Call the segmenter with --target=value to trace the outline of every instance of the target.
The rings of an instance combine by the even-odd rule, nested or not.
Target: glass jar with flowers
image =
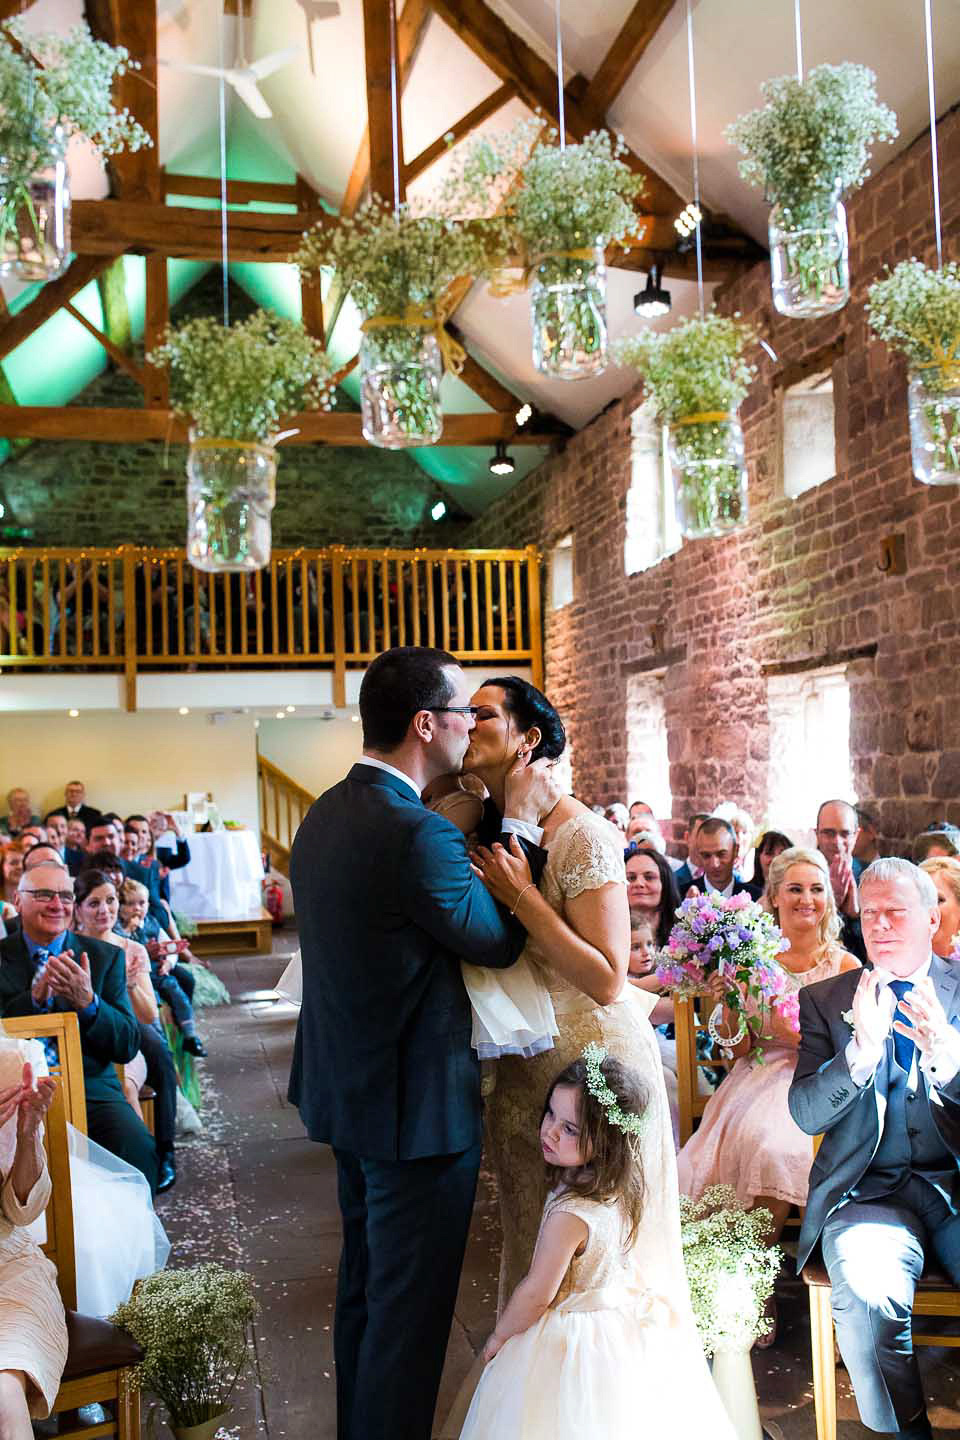
[[[647,331],[619,342],[615,352],[618,362],[638,370],[661,423],[669,426],[669,449],[679,525],[686,540],[721,535],[746,523],[748,512],[747,480],[743,432],[736,412],[757,370],[744,359],[743,351],[753,339],[752,331],[736,317],[728,318],[713,313],[701,318],[693,316],[666,332]]]
[[[64,34],[28,34],[18,20],[10,20],[0,28],[0,273],[23,281],[50,280],[66,269],[70,254],[70,193],[66,152],[70,136],[84,135],[104,157],[153,143],[127,110],[118,110],[110,99],[113,80],[136,66],[125,49],[94,40],[85,24]]]
[[[913,472],[916,478],[926,484],[960,483],[960,263],[950,262],[935,270],[913,257],[898,264],[893,271],[870,286],[866,306],[872,331],[905,356],[909,367],[908,402]]]
[[[847,224],[842,196],[860,187],[869,173],[870,148],[877,141],[890,141],[898,135],[896,114],[877,99],[874,73],[863,65],[845,63],[837,66],[824,64],[811,70],[802,81],[793,76],[779,77],[760,85],[766,105],[738,118],[726,131],[726,138],[741,150],[740,174],[763,190],[773,207],[768,221],[774,304],[778,312],[794,318],[812,318],[838,311],[848,302],[850,291]]]
[[[451,218],[440,212],[419,212],[410,205],[390,206],[376,195],[353,216],[322,224],[306,234],[297,261],[304,276],[316,276],[321,268],[331,266],[363,314],[360,366],[363,435],[371,445],[393,449],[434,444],[442,434],[440,386],[445,368],[457,373],[465,360],[464,352],[445,329],[447,291],[457,276],[483,274],[487,267],[483,235],[465,219]]]
[[[275,501],[276,454],[274,449],[281,417],[308,407],[329,404],[330,367],[324,348],[293,321],[261,310],[226,329],[212,318],[196,318],[169,332],[163,345],[148,354],[148,362],[170,372],[172,408],[190,421],[187,552],[191,565],[202,571],[247,571],[261,568],[269,562],[271,546],[271,514]]]

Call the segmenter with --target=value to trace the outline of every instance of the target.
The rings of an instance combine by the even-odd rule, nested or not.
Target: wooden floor
[[[180,1181],[157,1205],[174,1245],[171,1266],[217,1258],[249,1269],[255,1277],[262,1310],[256,1329],[256,1373],[240,1394],[226,1434],[233,1440],[265,1436],[273,1440],[335,1440],[335,1413],[331,1330],[340,1235],[331,1152],[305,1140],[299,1118],[284,1098],[297,1011],[275,999],[271,990],[296,942],[291,934],[276,935],[273,957],[219,958],[212,963],[235,997],[233,1006],[199,1012],[210,1059],[199,1063],[206,1090],[204,1136],[178,1147]],[[815,1440],[805,1296],[795,1280],[782,1286],[780,1339],[772,1350],[754,1353],[754,1366],[763,1419],[771,1440]],[[439,1408],[444,1410],[494,1322],[499,1229],[492,1183],[485,1176],[476,1209]],[[960,1351],[924,1350],[921,1355],[936,1437],[960,1440]],[[838,1440],[870,1440],[875,1434],[860,1425],[844,1371],[840,1372]],[[638,1420],[642,1420],[642,1397],[638,1397]]]

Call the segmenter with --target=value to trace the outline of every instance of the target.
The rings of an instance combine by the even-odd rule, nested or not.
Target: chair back
[[[732,1063],[725,1060],[721,1054],[704,1059],[699,1058],[697,1052],[697,1036],[706,1028],[700,1006],[713,1008],[714,1002],[710,996],[680,997],[673,995],[677,1064],[678,1119],[679,1141],[682,1147],[694,1131],[694,1122],[702,1116],[711,1094],[701,1095],[697,1081],[699,1070],[722,1068],[729,1069]]]
[[[50,1067],[58,1082],[44,1128],[44,1146],[53,1190],[45,1213],[46,1237],[41,1249],[57,1270],[59,1289],[65,1308],[76,1310],[76,1266],[71,1181],[69,1159],[68,1123],[86,1133],[84,1084],[77,1015],[71,1011],[43,1015],[5,1018],[2,1025],[8,1034],[20,1039],[56,1039],[60,1063]],[[75,1114],[83,1120],[82,1126],[73,1118]]]

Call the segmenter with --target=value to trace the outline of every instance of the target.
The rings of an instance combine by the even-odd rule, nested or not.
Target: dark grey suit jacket
[[[798,1245],[798,1267],[802,1267],[816,1245],[826,1220],[864,1176],[880,1142],[886,1109],[886,1067],[879,1066],[876,1078],[859,1088],[851,1079],[844,1052],[851,1038],[851,1026],[841,1015],[850,1010],[862,971],[856,969],[800,989],[801,1040],[794,1078],[789,1093],[789,1112],[803,1132],[824,1136],[811,1170],[809,1195]],[[947,1149],[956,1157],[960,1171],[960,1074],[946,1086],[931,1093],[921,1072],[918,1082],[917,1103],[925,1105]],[[929,974],[951,1025],[960,1031],[960,968],[934,955]]]
[[[303,992],[289,1090],[311,1138],[374,1160],[406,1160],[461,1152],[480,1140],[480,1066],[470,1046],[472,1016],[459,962],[504,968],[517,959],[525,940],[524,928],[504,915],[472,872],[462,834],[447,820],[427,809],[409,786],[387,772],[361,763],[314,803],[294,839],[290,870],[302,954]]]

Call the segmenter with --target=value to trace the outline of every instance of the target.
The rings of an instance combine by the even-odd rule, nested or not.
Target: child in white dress
[[[711,1378],[690,1313],[688,1294],[682,1277],[669,1293],[649,1275],[641,1255],[646,1246],[648,1182],[640,1162],[649,1099],[637,1075],[593,1043],[553,1081],[544,1109],[539,1140],[553,1185],[546,1203],[531,1268],[512,1295],[483,1351],[484,1369],[460,1429],[443,1429],[465,1440],[580,1440],[589,1433],[611,1440],[631,1440],[642,1435],[710,1436],[712,1440],[735,1440],[735,1434]],[[659,1177],[650,1176],[649,1191],[662,1248],[672,1248],[671,1226],[660,1226]],[[458,1426],[464,1399],[450,1418]]]

